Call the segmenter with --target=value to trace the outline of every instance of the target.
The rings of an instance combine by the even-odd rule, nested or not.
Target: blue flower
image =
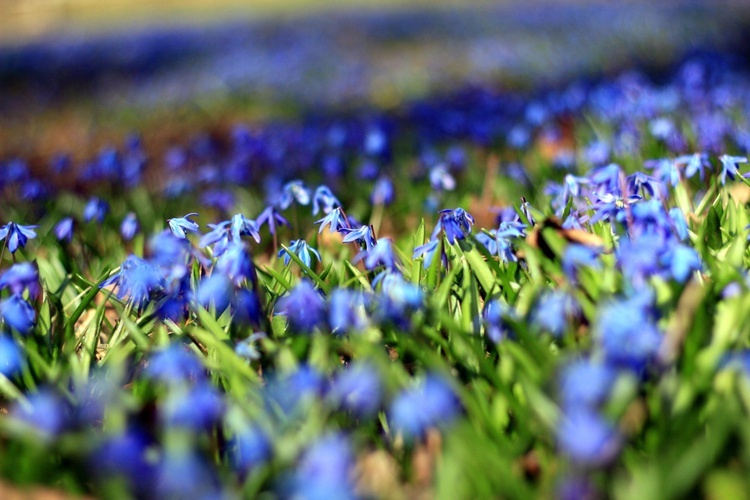
[[[578,360],[565,367],[561,375],[560,384],[561,397],[565,407],[569,408],[583,405],[593,407],[603,402],[608,396],[617,376],[617,371],[607,364],[588,360]]]
[[[25,291],[29,291],[29,296],[33,299],[37,299],[41,293],[41,285],[39,279],[39,273],[36,265],[28,262],[24,262],[15,264],[1,275],[0,280],[0,290],[8,288],[12,294],[21,294]]]
[[[128,296],[130,301],[137,309],[144,307],[154,294],[164,289],[166,284],[162,275],[157,267],[150,263],[134,255],[129,255],[121,266],[120,271],[111,276],[100,284],[100,288],[112,285],[119,287],[117,297],[121,300]]]
[[[445,426],[451,422],[459,415],[460,409],[459,401],[450,385],[439,375],[431,374],[415,387],[403,391],[396,397],[391,405],[389,414],[391,426],[396,432],[403,432],[405,439],[420,439],[429,428]]]
[[[279,415],[286,420],[291,417],[308,418],[306,410],[311,403],[317,402],[325,395],[326,383],[324,376],[317,370],[307,365],[302,365],[293,372],[279,376],[271,376],[264,388],[264,393],[268,407],[268,414],[273,415]]]
[[[351,478],[354,465],[354,456],[347,440],[342,435],[332,434],[321,437],[305,451],[295,471],[291,486],[293,490],[289,498],[298,498],[308,500],[340,499],[342,500],[357,498]]]
[[[295,201],[300,205],[306,206],[310,204],[311,198],[309,190],[306,188],[301,180],[295,180],[289,182],[282,187],[282,195],[279,204],[280,208],[285,210],[290,207],[293,201]]]
[[[233,286],[231,280],[226,276],[219,272],[215,272],[209,276],[202,279],[196,291],[196,301],[201,307],[208,308],[213,305],[217,314],[220,314],[229,307],[231,301],[233,290]]]
[[[147,458],[147,453],[151,444],[149,440],[143,433],[133,430],[126,430],[124,433],[106,438],[91,455],[88,463],[93,474],[105,480],[113,478],[117,478],[126,480],[132,494],[138,497],[147,497],[153,480],[154,468]]]
[[[69,412],[63,400],[56,394],[47,389],[44,389],[39,392],[29,395],[25,404],[17,403],[11,408],[10,413],[12,417],[34,428],[43,435],[43,437],[48,439],[57,436],[67,427],[69,420]]]
[[[278,226],[281,225],[289,227],[289,222],[272,206],[267,206],[256,220],[259,229],[265,224],[268,226],[270,234],[275,235]]]
[[[230,445],[230,462],[233,468],[243,474],[268,460],[272,455],[272,443],[267,434],[257,426],[247,426],[235,434]]]
[[[454,244],[456,240],[464,239],[471,231],[471,227],[475,222],[473,217],[467,212],[460,208],[454,209],[445,209],[440,211],[440,218],[432,234],[431,239],[435,239],[437,235],[442,230],[445,234],[450,244]]]
[[[727,176],[733,181],[737,176],[748,177],[750,173],[742,174],[739,173],[738,164],[747,163],[748,161],[747,157],[732,156],[726,155],[721,155],[719,159],[722,165],[722,170],[720,174],[720,178],[722,185],[726,183]]]
[[[342,241],[345,243],[357,242],[361,245],[364,245],[367,250],[369,250],[376,244],[371,226],[367,225],[363,225],[357,229],[351,228],[342,228],[340,231],[344,233],[345,235]]]
[[[10,377],[19,372],[25,363],[25,357],[23,351],[15,341],[7,336],[3,335],[0,335],[0,374],[6,377]]]
[[[353,363],[347,368],[337,374],[329,391],[328,396],[333,403],[347,409],[360,416],[366,417],[374,415],[379,410],[382,394],[382,385],[376,369],[368,363]]]
[[[120,233],[124,240],[128,241],[132,240],[135,235],[140,231],[140,226],[136,214],[131,212],[126,215],[121,224],[120,229]]]
[[[586,267],[598,269],[601,265],[597,258],[601,252],[601,248],[587,246],[578,244],[572,244],[567,246],[562,258],[562,268],[568,279],[573,280],[577,278],[578,269],[585,266]]]
[[[189,253],[190,243],[185,239],[176,237],[170,230],[165,229],[161,232],[154,235],[149,242],[149,247],[151,254],[151,261],[156,265],[168,268],[180,267],[184,269]]]
[[[515,310],[505,303],[495,299],[486,302],[483,313],[483,317],[485,329],[488,338],[494,343],[498,343],[507,338],[511,332],[509,320],[517,320]]]
[[[184,345],[180,343],[172,343],[167,347],[158,351],[152,355],[148,361],[144,372],[147,378],[160,382],[169,384],[182,383],[189,380],[201,380],[205,378],[205,371],[198,357],[194,354]]]
[[[579,314],[580,310],[578,305],[571,295],[561,291],[552,291],[543,294],[532,314],[532,319],[533,323],[557,337],[561,336],[565,331],[569,322]]]
[[[90,222],[91,220],[95,220],[101,224],[109,210],[109,205],[107,202],[96,197],[92,197],[87,203],[84,208],[83,215],[84,222]]]
[[[693,249],[681,244],[673,245],[668,251],[661,255],[659,262],[669,270],[669,274],[673,279],[679,283],[684,283],[690,276],[693,272],[701,270],[702,264],[698,253]]]
[[[676,234],[681,241],[685,241],[689,236],[689,230],[687,222],[684,215],[682,211],[679,207],[674,207],[669,210],[668,216],[671,220]]]
[[[7,239],[6,243],[10,252],[15,253],[19,247],[23,248],[26,246],[28,239],[34,239],[37,235],[34,229],[38,226],[34,225],[30,225],[26,226],[17,224],[13,222],[10,222],[0,228],[0,240],[3,240]]]
[[[244,339],[237,342],[234,350],[237,355],[250,361],[259,359],[261,355],[256,346],[257,341],[261,339],[266,338],[266,334],[262,332],[257,332]]]
[[[345,288],[336,288],[330,295],[328,300],[329,320],[329,325],[333,333],[342,334],[352,331],[361,331],[367,326],[368,322],[365,309],[366,303],[366,299],[363,293]]]
[[[300,239],[298,240],[292,240],[288,248],[282,248],[278,253],[278,257],[284,256],[284,264],[288,265],[291,259],[289,252],[290,252],[298,256],[303,263],[309,268],[312,266],[312,256],[314,255],[320,263],[321,257],[318,251],[309,245],[304,240]]]
[[[518,259],[513,251],[512,240],[524,237],[525,224],[517,221],[514,222],[502,221],[498,228],[488,231],[489,234],[482,232],[476,235],[476,240],[484,246],[491,255],[496,255],[504,262],[516,262]]]
[[[242,326],[252,325],[259,326],[261,322],[264,312],[257,294],[254,290],[240,289],[235,292],[231,305],[231,310],[233,314],[232,320],[236,324]]]
[[[444,164],[439,164],[429,170],[429,177],[432,188],[437,191],[453,191],[456,185],[456,181],[446,168]]]
[[[328,214],[337,207],[341,206],[340,202],[328,187],[324,185],[320,185],[314,192],[312,203],[313,203],[313,208],[312,215],[316,216],[322,208],[324,213]]]
[[[604,305],[600,308],[600,312],[593,329],[594,333],[606,356],[612,363],[639,371],[645,367],[657,354],[662,342],[662,336],[654,322],[650,301],[651,293],[642,293],[634,297],[623,300],[617,300]]]
[[[174,427],[187,428],[194,431],[207,430],[219,422],[224,412],[225,404],[221,395],[209,382],[201,382],[190,387],[178,386],[172,389],[162,404],[161,416],[165,425],[169,428]]]
[[[319,228],[319,235],[323,230],[328,225],[330,233],[336,232],[348,227],[348,221],[346,220],[340,207],[337,207],[332,210],[322,219],[315,221],[315,224],[321,224]]]
[[[72,217],[66,217],[62,219],[55,225],[54,230],[55,237],[60,241],[72,241],[73,236],[74,232],[74,221]]]
[[[375,182],[370,198],[372,204],[377,205],[388,205],[393,202],[395,195],[392,181],[388,177],[382,176]]]
[[[236,287],[240,287],[244,282],[249,281],[254,284],[256,275],[253,262],[244,244],[233,242],[228,245],[226,249],[219,257],[216,262],[215,270],[231,279]]]
[[[35,323],[36,316],[36,312],[30,304],[19,294],[15,294],[0,302],[0,315],[7,326],[11,327],[20,333],[25,334],[29,332]]]
[[[697,172],[701,181],[705,178],[705,171],[710,165],[708,155],[704,153],[695,153],[691,155],[680,156],[674,160],[677,165],[684,165],[685,171],[685,176],[688,178],[692,178]]]
[[[308,280],[302,280],[299,284],[286,295],[280,298],[276,307],[276,314],[281,314],[286,315],[290,326],[292,330],[301,333],[312,333],[316,327],[324,324],[326,318],[325,309],[325,302],[317,290],[316,291]]]
[[[220,256],[229,246],[231,241],[231,221],[224,221],[217,224],[208,224],[208,227],[212,229],[200,238],[198,246],[203,248],[214,245],[212,249],[214,256]]]
[[[234,241],[240,241],[240,237],[243,235],[250,235],[258,244],[260,241],[260,236],[258,231],[258,227],[255,221],[248,219],[241,214],[235,214],[231,220],[231,233]]]
[[[197,232],[199,228],[198,224],[189,219],[190,217],[199,215],[196,213],[190,213],[180,218],[171,218],[167,220],[170,229],[175,236],[179,238],[186,238],[186,232]]]
[[[175,499],[220,500],[224,498],[217,472],[210,462],[205,459],[194,450],[188,448],[188,443],[170,443],[174,448],[169,447],[164,451],[156,468],[156,478],[152,489],[147,496],[153,498]]]
[[[416,259],[423,256],[424,262],[424,267],[429,268],[431,265],[436,249],[437,251],[439,240],[431,240],[423,245],[414,248],[412,259]]]
[[[371,249],[360,252],[353,260],[354,264],[364,259],[365,269],[372,270],[381,265],[385,266],[387,269],[396,270],[396,257],[392,246],[392,242],[390,238],[380,238],[377,242]]]
[[[620,448],[621,440],[614,427],[593,411],[584,408],[576,407],[564,415],[557,433],[558,442],[561,449],[571,460],[580,465],[597,466],[605,465],[615,458]]]

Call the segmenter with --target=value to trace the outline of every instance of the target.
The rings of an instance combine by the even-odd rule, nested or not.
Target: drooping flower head
[[[300,239],[298,240],[292,240],[287,250],[286,248],[282,248],[278,253],[278,257],[284,256],[284,264],[288,265],[291,259],[289,252],[293,253],[295,255],[308,267],[312,267],[312,257],[315,256],[320,263],[321,261],[321,257],[318,251],[314,247],[309,246],[304,240]]]
[[[445,209],[440,211],[440,217],[432,234],[431,239],[435,239],[442,229],[450,244],[454,244],[456,240],[465,239],[467,235],[471,233],[471,227],[475,222],[473,217],[467,212],[461,208],[454,209]]]
[[[34,239],[37,235],[34,229],[38,226],[34,225],[26,226],[10,222],[0,228],[0,240],[6,240],[7,247],[11,253],[15,253],[18,248],[24,248],[26,245],[29,239]]]
[[[189,219],[191,217],[199,215],[196,213],[189,213],[182,217],[176,218],[171,218],[167,220],[170,229],[175,236],[179,238],[186,238],[188,233],[193,233],[197,232],[199,228],[198,224]]]

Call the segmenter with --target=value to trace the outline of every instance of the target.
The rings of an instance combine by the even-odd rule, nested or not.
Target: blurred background
[[[403,103],[472,86],[519,90],[558,85],[574,77],[600,78],[637,66],[657,78],[662,72],[694,54],[732,54],[735,64],[746,64],[750,18],[750,2],[745,0],[639,1],[460,1],[328,0],[324,3],[307,0],[204,1],[88,0],[0,0],[0,159],[16,156],[44,158],[62,150],[84,158],[109,143],[120,143],[129,131],[143,131],[146,143],[166,144],[198,130],[221,130],[238,121],[255,122],[278,118],[293,119],[310,112],[346,112],[363,108],[397,109]]]

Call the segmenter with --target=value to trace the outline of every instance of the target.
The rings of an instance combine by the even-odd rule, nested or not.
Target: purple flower
[[[58,241],[72,241],[73,236],[74,232],[74,219],[71,217],[65,217],[58,222],[55,226],[54,231],[55,236]]]
[[[298,205],[306,206],[310,204],[311,198],[309,190],[306,188],[301,180],[295,180],[289,182],[282,187],[282,195],[279,204],[280,208],[285,210],[291,206],[292,202],[296,201]]]
[[[738,176],[746,177],[750,176],[750,173],[742,174],[739,173],[738,165],[742,163],[747,163],[748,161],[747,157],[731,156],[725,154],[720,156],[719,159],[722,165],[722,170],[720,174],[720,179],[723,186],[726,182],[728,176],[730,180],[734,180]]]
[[[103,479],[118,478],[126,480],[131,492],[139,497],[148,497],[147,491],[153,480],[154,469],[147,459],[147,452],[151,444],[143,433],[132,430],[128,430],[121,434],[105,439],[92,454],[89,461],[90,470],[95,474]]]
[[[271,456],[273,450],[271,441],[265,432],[256,426],[249,426],[236,433],[230,447],[230,461],[234,469],[242,473],[246,472],[268,460]]]
[[[69,419],[69,414],[63,400],[48,389],[43,389],[42,391],[28,395],[27,404],[16,403],[11,409],[10,413],[12,417],[34,428],[43,435],[47,439],[57,436],[64,430],[68,423]]]
[[[244,243],[231,242],[226,249],[219,257],[216,262],[215,270],[231,279],[235,286],[239,287],[246,281],[254,282],[255,278],[255,268],[249,253],[248,253]]]
[[[690,276],[693,272],[701,270],[702,264],[698,253],[693,249],[678,243],[661,255],[660,259],[660,263],[667,268],[670,276],[679,283],[684,283]]]
[[[162,404],[162,411],[161,416],[165,425],[171,428],[174,427],[185,428],[195,431],[207,430],[219,422],[224,412],[225,404],[221,395],[209,382],[201,382],[190,387],[178,386],[172,389]]]
[[[297,240],[292,240],[287,250],[286,248],[282,248],[278,253],[278,257],[284,256],[284,264],[288,265],[291,259],[289,252],[290,252],[298,256],[303,263],[309,268],[312,266],[312,258],[313,254],[317,258],[318,262],[321,262],[321,257],[318,251],[309,245],[304,240],[301,239]]]
[[[17,343],[11,338],[4,335],[0,335],[0,374],[6,377],[11,377],[20,371],[25,362],[25,358],[24,353]]]
[[[132,304],[138,309],[144,307],[154,294],[164,289],[166,284],[162,275],[157,267],[150,263],[134,255],[129,255],[121,266],[120,271],[111,276],[100,284],[100,288],[115,284],[119,288],[117,296],[121,300],[128,296]]]
[[[464,239],[471,231],[471,227],[475,222],[472,216],[461,208],[454,209],[445,209],[440,211],[440,217],[436,226],[432,234],[431,239],[435,239],[441,230],[444,232],[450,244],[454,244],[456,240]]]
[[[572,244],[567,246],[562,258],[562,268],[569,280],[576,280],[578,271],[582,266],[599,269],[600,265],[598,257],[602,249],[578,244]]]
[[[414,248],[412,259],[416,259],[422,256],[424,259],[424,265],[426,268],[430,268],[436,250],[438,246],[439,240],[430,240],[425,244]]]
[[[280,298],[276,307],[276,314],[281,314],[286,315],[290,326],[293,331],[301,333],[312,333],[316,327],[324,324],[326,316],[325,311],[325,302],[322,296],[313,287],[308,280],[302,280],[299,284],[286,295]]]
[[[0,315],[6,325],[16,330],[20,333],[25,334],[29,332],[35,323],[36,316],[36,312],[30,304],[19,294],[15,294],[0,302]]]
[[[38,270],[36,264],[25,262],[15,264],[1,275],[0,280],[0,290],[8,288],[12,294],[21,294],[25,291],[29,291],[29,296],[33,299],[37,299],[41,293],[41,288]]]
[[[632,298],[613,301],[600,307],[600,312],[593,328],[595,335],[606,356],[612,363],[639,371],[650,361],[655,357],[661,345],[662,337],[654,321],[650,303],[651,292],[638,295]]]
[[[270,234],[275,235],[278,226],[280,225],[289,227],[290,225],[288,221],[272,206],[267,206],[256,220],[257,225],[259,230],[265,223],[268,226]]]
[[[172,343],[167,347],[152,354],[147,363],[144,373],[147,378],[160,382],[168,384],[181,384],[188,380],[201,380],[205,378],[205,371],[197,356],[184,345],[180,343]]]
[[[307,449],[301,458],[293,477],[291,487],[290,498],[315,499],[351,499],[356,498],[351,478],[354,465],[354,457],[350,445],[344,437],[336,434],[332,434],[322,437]]]
[[[483,245],[491,255],[496,255],[504,262],[515,262],[518,260],[513,250],[512,241],[525,236],[525,224],[518,222],[511,222],[503,221],[497,229],[488,230],[488,234],[484,232],[477,234],[476,239],[479,243]]]
[[[405,439],[420,439],[429,428],[447,425],[457,417],[460,411],[460,403],[453,390],[441,375],[429,374],[424,380],[415,387],[402,391],[394,400],[390,407],[389,418],[392,428],[398,432],[403,432]]]
[[[343,213],[340,207],[337,207],[332,210],[322,219],[315,221],[315,224],[321,224],[318,233],[322,233],[323,229],[328,225],[330,233],[336,232],[348,227],[348,221],[344,218]]]
[[[564,415],[557,433],[558,442],[562,452],[569,456],[571,460],[580,465],[597,466],[605,465],[615,458],[620,448],[621,440],[614,427],[596,413],[587,409],[576,407]]]
[[[120,227],[120,231],[121,235],[124,240],[128,241],[132,240],[135,235],[140,231],[140,226],[136,214],[130,211],[124,218],[122,222]]]
[[[178,238],[186,238],[186,232],[197,232],[199,228],[198,224],[189,219],[190,217],[199,215],[196,213],[190,213],[180,218],[171,218],[167,220],[171,232]]]
[[[561,336],[565,331],[570,321],[578,315],[580,311],[579,307],[571,295],[561,291],[552,291],[543,294],[532,314],[532,320],[534,324],[556,337]]]
[[[509,305],[496,299],[487,301],[483,312],[484,325],[487,337],[494,343],[498,343],[506,339],[511,333],[509,320],[516,320],[516,313]]]
[[[562,400],[565,406],[569,408],[583,405],[591,407],[598,405],[606,399],[617,377],[617,371],[606,364],[589,360],[578,360],[564,368],[560,381],[560,389]]]
[[[316,216],[322,208],[324,213],[328,214],[337,207],[341,206],[340,202],[328,187],[324,185],[321,185],[315,190],[312,201],[313,207],[312,215]]]
[[[219,272],[215,272],[209,276],[202,279],[196,291],[196,301],[201,307],[208,308],[213,305],[217,314],[221,314],[229,305],[231,301],[233,290],[233,286],[231,280],[226,276]]]
[[[231,221],[224,221],[217,224],[208,224],[208,226],[211,230],[200,238],[198,245],[201,249],[209,246],[213,246],[213,252],[214,256],[220,256],[228,248],[231,242]]]
[[[109,205],[107,202],[96,197],[92,197],[88,202],[84,208],[83,215],[84,222],[90,222],[91,220],[95,220],[101,224],[109,210]]]
[[[258,227],[255,221],[248,219],[241,214],[235,214],[231,220],[231,233],[234,241],[240,241],[241,235],[250,235],[258,244],[260,241],[260,236],[258,231]]]
[[[393,202],[395,195],[392,181],[388,177],[382,176],[375,182],[370,198],[372,204],[377,205],[388,205]]]
[[[329,325],[333,333],[342,335],[353,330],[360,331],[367,327],[368,321],[365,309],[366,303],[366,298],[361,291],[356,291],[345,288],[337,288],[332,291],[328,300],[329,321]]]
[[[345,408],[362,417],[373,416],[379,410],[382,394],[382,385],[376,369],[371,365],[361,362],[351,364],[348,368],[338,373],[334,380],[328,395],[329,399],[335,404]]]
[[[353,260],[354,264],[364,259],[365,269],[372,270],[381,265],[392,270],[396,269],[396,257],[393,248],[391,238],[380,238],[377,242],[371,249],[360,252]]]
[[[357,242],[361,245],[365,246],[366,250],[370,250],[376,244],[371,225],[363,225],[357,229],[351,228],[342,228],[340,231],[344,233],[345,235],[342,241],[345,243]]]
[[[23,248],[26,246],[28,239],[34,239],[37,235],[34,229],[38,226],[34,225],[25,226],[17,224],[13,222],[10,222],[0,228],[0,240],[4,240],[7,238],[6,243],[10,252],[15,253],[19,247]]]

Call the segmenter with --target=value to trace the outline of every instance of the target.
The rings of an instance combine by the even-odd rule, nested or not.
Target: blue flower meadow
[[[657,77],[636,68],[594,79],[567,76],[555,85],[500,89],[481,79],[464,88],[382,107],[297,109],[289,116],[184,133],[161,144],[158,131],[146,129],[87,157],[77,150],[0,158],[0,400],[0,476],[10,484],[43,486],[78,496],[125,498],[479,498],[738,497],[750,487],[747,421],[750,410],[750,252],[750,165],[750,75],[737,57],[696,55]],[[489,42],[483,51],[507,54]]]

